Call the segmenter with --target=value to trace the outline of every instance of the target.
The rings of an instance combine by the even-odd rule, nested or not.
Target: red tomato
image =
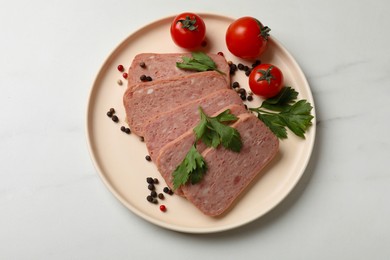
[[[284,82],[284,78],[282,73],[280,69],[274,65],[270,64],[260,64],[253,69],[249,76],[249,85],[252,92],[257,95],[261,96],[265,98],[270,98],[275,96],[279,93],[283,86]]]
[[[171,25],[170,30],[171,36],[176,45],[183,48],[192,49],[197,47],[201,45],[201,44],[205,38],[206,30],[205,24],[202,18],[196,14],[186,12],[188,13],[183,13],[175,17]]]
[[[266,26],[263,26],[261,22],[256,19],[252,17],[243,17],[238,19],[231,23],[227,30],[226,35],[226,41],[227,47],[231,53],[238,57],[246,59],[254,59],[262,54],[266,50],[267,44],[270,28]]]

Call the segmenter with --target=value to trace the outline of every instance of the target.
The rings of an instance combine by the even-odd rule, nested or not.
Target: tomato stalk
[[[269,84],[271,83],[271,79],[275,79],[275,77],[271,74],[271,70],[272,70],[274,66],[270,66],[266,71],[264,70],[258,70],[256,71],[262,74],[262,76],[257,79],[257,81],[266,80],[268,83]]]
[[[186,18],[184,19],[178,20],[178,24],[180,22],[182,24],[182,28],[189,29],[187,30],[193,31],[197,30],[198,26],[195,26],[196,22],[196,18],[194,16],[194,19],[191,19],[190,16],[186,16]]]
[[[255,19],[258,25],[259,25],[260,31],[259,37],[261,37],[265,39],[266,40],[268,40],[269,34],[269,32],[272,30],[267,26],[263,26],[259,20]]]

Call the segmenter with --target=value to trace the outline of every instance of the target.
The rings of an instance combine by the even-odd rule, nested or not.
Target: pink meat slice
[[[139,79],[143,75],[151,77],[153,81],[169,79],[180,77],[196,73],[199,72],[187,70],[176,68],[176,62],[181,62],[183,56],[189,57],[192,55],[189,53],[142,53],[135,56],[130,67],[128,71],[128,87],[132,88],[132,86],[143,82]],[[230,75],[229,77],[230,70],[229,66],[226,60],[223,56],[209,53],[208,55],[216,64],[218,69],[224,73],[224,77],[227,83],[230,84]],[[139,66],[142,63],[146,65],[143,67]]]
[[[252,181],[270,161],[274,158],[278,151],[279,143],[276,137],[258,118],[251,114],[245,114],[235,123],[234,127],[240,132],[243,144],[242,150],[238,153],[233,152],[222,147],[215,149],[208,148],[202,154],[206,162],[208,169],[201,182],[193,185],[189,184],[182,187],[182,191],[185,197],[206,215],[211,216],[219,216],[228,210],[232,204]]]
[[[239,108],[233,107],[237,112],[240,108],[240,113],[246,111],[243,103],[241,99],[234,90],[228,89],[225,89],[216,91],[202,98],[181,106],[173,110],[160,114],[152,119],[152,121],[144,127],[144,138],[147,148],[152,159],[154,161],[157,157],[161,148],[163,147],[180,136],[188,130],[194,128],[200,120],[199,111],[199,106],[201,106],[204,112],[208,115],[212,115],[228,105],[238,105]]]
[[[164,179],[167,185],[173,190],[173,178],[172,174],[178,165],[182,162],[190,148],[194,144],[195,140],[195,135],[192,128],[183,134],[167,144],[161,148],[155,161],[157,167],[161,175]],[[247,114],[249,112],[241,105],[237,105],[233,104],[223,108],[217,112],[212,115],[215,116],[229,108],[231,113],[239,117],[243,114]],[[200,140],[197,144],[197,151],[201,153],[207,148]],[[184,194],[179,187],[175,192],[175,194],[182,195]]]
[[[150,123],[151,119],[159,114],[167,112],[187,103],[201,98],[218,90],[229,88],[223,76],[216,72],[211,71],[194,74],[173,80],[163,80],[156,82],[151,82],[139,85],[133,89],[127,89],[123,97],[123,101],[127,118],[127,122],[131,128],[132,132],[140,136],[144,136],[144,126]]]

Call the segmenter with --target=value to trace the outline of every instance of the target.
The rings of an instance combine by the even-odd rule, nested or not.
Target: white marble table
[[[0,108],[0,259],[155,259],[162,257],[169,259],[270,259],[388,259],[390,255],[390,172],[389,168],[390,152],[390,99],[389,1],[228,1],[209,1],[203,5],[200,1],[71,1],[2,1],[0,9]],[[236,17],[251,15],[272,25],[273,35],[286,46],[305,72],[315,98],[317,117],[317,136],[313,154],[303,178],[287,199],[265,216],[243,227],[222,233],[203,235],[183,234],[163,229],[141,219],[119,203],[103,184],[91,162],[86,143],[85,114],[88,95],[95,76],[103,62],[115,46],[136,29],[154,20],[188,10],[198,12],[216,13]]]

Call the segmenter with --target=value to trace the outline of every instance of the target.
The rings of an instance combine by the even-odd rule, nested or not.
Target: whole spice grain
[[[112,122],[113,120],[116,124],[119,120],[119,118],[115,115],[112,116]]]
[[[118,65],[117,67],[118,71],[123,72],[124,70],[124,66],[122,65]]]

